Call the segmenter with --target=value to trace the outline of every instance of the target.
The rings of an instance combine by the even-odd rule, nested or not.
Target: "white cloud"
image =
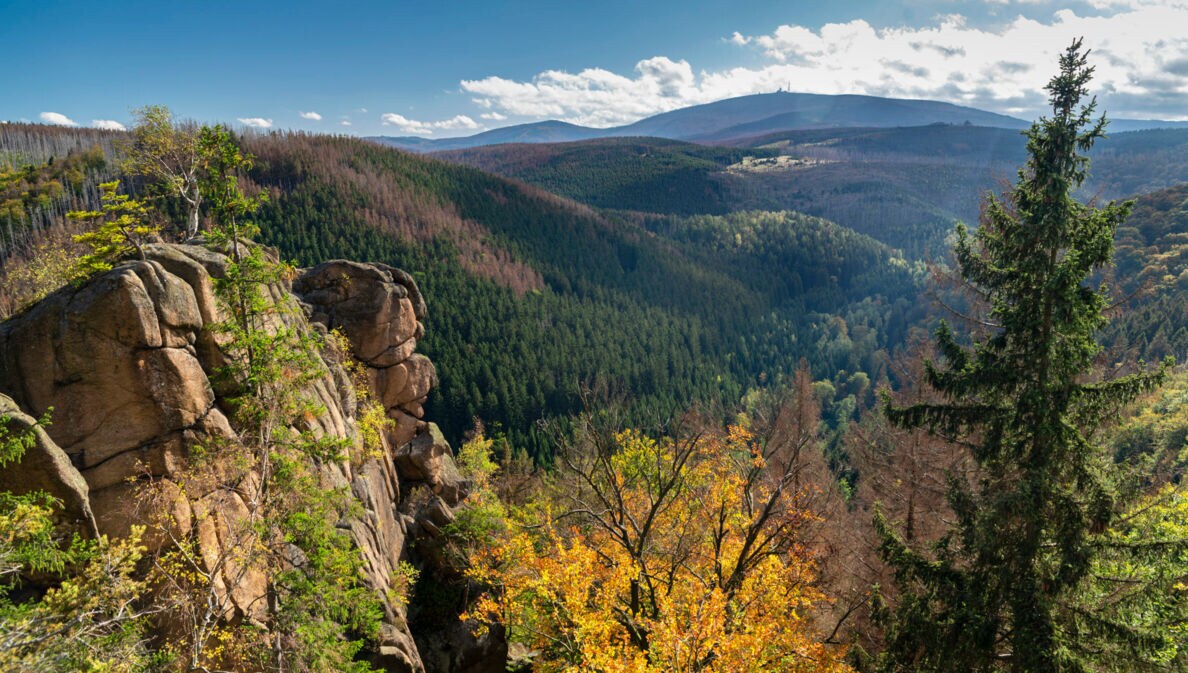
[[[380,116],[383,124],[393,126],[405,134],[429,136],[440,130],[450,131],[457,130],[479,130],[482,126],[467,115],[457,115],[450,119],[432,122],[413,120],[396,113],[385,113]]]
[[[238,121],[248,127],[266,129],[272,127],[273,119],[258,118],[238,118]]]
[[[1111,116],[1181,118],[1188,113],[1188,0],[1093,0],[1105,14],[1098,16],[1082,16],[1063,8],[1044,21],[1020,16],[992,28],[971,26],[959,15],[941,16],[919,27],[876,28],[864,20],[827,24],[817,28],[784,24],[768,34],[746,35],[736,32],[725,40],[742,48],[759,50],[768,62],[759,66],[695,72],[689,62],[659,56],[639,62],[629,76],[594,67],[575,73],[547,69],[526,82],[494,76],[461,82],[461,87],[486,113],[557,119],[593,126],[618,125],[672,109],[748,94],[786,90],[826,94],[857,93],[892,97],[936,99],[1029,117],[1047,108],[1043,87],[1057,67],[1058,54],[1077,37],[1083,36],[1097,70],[1091,87]]]
[[[431,135],[433,132],[431,128],[423,122],[409,119],[400,114],[392,113],[384,113],[381,116],[382,125],[387,125],[394,126],[401,132],[413,135]]]
[[[56,112],[41,112],[39,116],[42,122],[53,125],[75,127],[79,125],[67,116]]]
[[[125,131],[126,127],[120,122],[112,120],[107,120],[97,119],[92,121],[92,127],[105,130]]]
[[[480,119],[495,121],[503,121],[507,119],[506,116],[497,112],[490,112],[488,113],[484,113],[480,115]]]
[[[350,127],[353,123],[349,120],[342,120],[341,122],[340,120],[340,125],[344,126],[345,127]]]
[[[304,119],[316,121],[321,121],[323,116],[313,110],[309,112],[299,112],[299,116]]]
[[[431,126],[436,129],[449,130],[476,130],[480,128],[480,125],[467,115],[457,115],[450,119],[431,123]]]
[[[599,68],[590,68],[575,74],[553,70],[540,73],[530,82],[520,82],[499,77],[462,81],[461,88],[474,96],[474,103],[502,114],[535,117],[557,117],[576,123],[597,126],[606,126],[634,120],[655,113],[713,99],[710,92],[702,90],[690,64],[686,60],[674,61],[662,55],[636,63],[636,77],[628,77]]]
[[[1182,8],[1188,6],[1188,2],[1184,0],[1087,0],[1088,4],[1094,8],[1106,10],[1111,9],[1135,9],[1144,7],[1159,6],[1172,6]],[[1036,2],[1037,0],[1018,0]]]

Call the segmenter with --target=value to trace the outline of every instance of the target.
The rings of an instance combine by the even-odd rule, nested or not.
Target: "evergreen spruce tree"
[[[1107,528],[1117,508],[1111,483],[1115,469],[1105,452],[1093,443],[1092,434],[1117,408],[1161,382],[1165,369],[1094,382],[1092,364],[1100,349],[1093,336],[1105,321],[1106,293],[1089,285],[1091,274],[1111,263],[1115,228],[1126,218],[1132,204],[1111,202],[1100,209],[1079,203],[1071,196],[1087,175],[1086,151],[1104,134],[1105,118],[1094,118],[1095,100],[1084,103],[1093,70],[1078,39],[1060,57],[1060,72],[1047,85],[1053,112],[1027,130],[1029,158],[1013,190],[1004,198],[989,198],[980,227],[972,235],[959,225],[956,253],[960,274],[987,303],[992,327],[988,336],[967,348],[945,324],[936,333],[943,364],[928,363],[927,379],[946,401],[887,409],[891,420],[906,428],[924,428],[968,447],[979,469],[973,479],[951,478],[949,502],[956,516],[953,528],[929,553],[908,547],[879,516],[885,558],[895,569],[900,592],[894,613],[887,612],[887,649],[882,658],[885,671],[1025,671],[1029,673],[1090,670],[1091,656],[1077,639],[1094,630],[1068,607],[1095,554],[1093,535]]]

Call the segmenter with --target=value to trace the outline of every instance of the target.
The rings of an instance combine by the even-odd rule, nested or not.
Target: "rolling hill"
[[[639,408],[672,408],[697,400],[735,400],[762,381],[777,381],[806,356],[818,377],[835,378],[838,391],[858,371],[875,383],[886,377],[888,355],[924,317],[927,303],[920,300],[923,265],[910,256],[939,250],[954,218],[977,209],[978,187],[1010,176],[1017,132],[965,126],[932,128],[808,130],[766,139],[763,148],[708,147],[679,141],[630,138],[469,150],[449,156],[494,169],[514,165],[516,176],[615,210],[597,210],[531,185],[452,163],[345,138],[276,133],[243,138],[258,160],[251,179],[271,197],[259,214],[265,240],[304,266],[332,258],[371,259],[413,271],[434,309],[422,348],[438,365],[442,383],[429,411],[454,439],[478,416],[531,452],[545,450],[534,420],[563,417],[580,408],[579,384],[602,379],[631,394]],[[93,132],[12,127],[4,151],[23,162],[21,181],[39,185],[72,163],[60,155],[109,141]],[[1151,184],[1153,157],[1175,154],[1186,131],[1119,134],[1101,148],[1094,174]],[[1155,268],[1163,288],[1179,288],[1181,269],[1167,260],[1180,253],[1177,238],[1138,223],[1120,253],[1120,267]],[[1183,336],[1173,330],[1160,339],[1156,305],[1148,303],[1146,318],[1132,320],[1119,333],[1143,333],[1146,353],[1176,348]],[[1142,199],[1141,221],[1180,222],[1158,214],[1183,210],[1182,199],[1173,192]],[[97,173],[80,189],[60,191],[41,212],[50,219],[92,188]],[[8,219],[5,230],[30,227],[34,219]],[[1179,170],[1159,163],[1159,181]],[[39,168],[33,156],[59,158]],[[1167,307],[1181,295],[1161,295]]]
[[[504,127],[482,132],[471,136],[454,138],[430,139],[413,136],[391,137],[381,136],[368,139],[390,146],[417,152],[431,152],[510,143],[550,143],[576,141],[603,136],[605,130],[585,127],[560,121],[545,121]]]
[[[750,136],[779,130],[847,127],[883,127],[916,126],[935,123],[962,124],[1008,128],[1025,128],[1028,124],[1023,120],[962,106],[933,101],[885,98],[861,95],[828,95],[779,92],[739,97],[663,113],[617,129],[623,134],[656,136],[706,141]]]
[[[606,128],[592,128],[554,120],[513,125],[462,137],[435,139],[412,136],[377,136],[368,139],[390,146],[416,152],[439,152],[508,143],[554,143],[617,137],[650,137],[718,144],[743,144],[749,140],[777,133],[810,129],[881,128],[922,126],[932,124],[965,125],[1005,129],[1025,129],[1030,123],[1017,118],[968,107],[930,100],[898,99],[861,95],[823,95],[780,91],[775,93],[747,95],[665,112],[625,125]],[[1188,122],[1156,120],[1116,119],[1111,122],[1114,132],[1160,129],[1180,129],[1188,127]]]
[[[792,213],[734,213],[724,216],[646,220],[599,212],[544,191],[473,169],[343,138],[270,135],[245,139],[259,160],[252,177],[272,198],[259,215],[266,240],[303,265],[338,257],[376,260],[413,271],[434,310],[421,348],[438,366],[442,384],[426,410],[454,438],[479,417],[531,451],[544,450],[533,421],[567,415],[580,409],[579,385],[602,379],[634,398],[636,408],[674,408],[696,400],[736,399],[762,380],[778,381],[807,356],[822,373],[866,371],[873,382],[886,376],[887,348],[901,340],[920,313],[914,300],[922,271],[879,242],[827,221]]]
[[[335,258],[372,260],[405,269],[414,274],[433,310],[417,349],[435,361],[441,382],[425,411],[455,440],[480,417],[492,433],[505,433],[515,446],[547,461],[547,440],[536,420],[564,418],[582,407],[581,386],[599,381],[630,395],[632,413],[680,408],[697,401],[735,403],[752,387],[778,382],[809,357],[819,378],[839,377],[837,391],[860,370],[873,383],[886,378],[888,353],[922,314],[916,296],[924,270],[875,240],[825,220],[788,212],[649,217],[600,211],[543,190],[474,169],[342,137],[276,133],[244,136],[240,141],[257,159],[249,181],[270,196],[257,215],[263,239],[303,266]],[[79,162],[51,150],[38,161],[23,159],[10,187],[20,193],[29,185],[46,185],[44,206],[38,199],[17,209],[38,208],[48,217],[84,205],[101,173],[85,173],[79,190],[48,188],[62,168]],[[645,145],[644,149],[679,163],[717,167],[737,159],[738,149]],[[21,148],[41,144],[78,152],[100,138],[87,131],[56,130],[54,143],[40,141],[41,127],[22,127]],[[0,230],[28,230],[34,219],[0,216]],[[107,170],[118,165],[108,150]],[[842,415],[857,408],[851,399]]]

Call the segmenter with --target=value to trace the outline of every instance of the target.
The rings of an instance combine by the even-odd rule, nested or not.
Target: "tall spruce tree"
[[[1106,528],[1117,509],[1112,484],[1114,469],[1107,454],[1092,442],[1093,430],[1120,406],[1159,384],[1165,369],[1101,381],[1092,377],[1093,363],[1100,350],[1093,335],[1105,323],[1106,293],[1090,285],[1090,275],[1111,263],[1114,232],[1130,211],[1131,202],[1111,202],[1100,209],[1080,203],[1071,196],[1087,175],[1086,151],[1104,134],[1105,118],[1094,118],[1095,98],[1084,104],[1093,70],[1078,39],[1060,57],[1060,72],[1047,85],[1053,112],[1027,130],[1029,159],[1006,197],[989,197],[980,226],[972,235],[959,225],[955,252],[961,276],[988,305],[989,335],[966,347],[944,323],[936,334],[943,363],[928,363],[927,380],[946,400],[942,403],[887,408],[891,421],[906,428],[923,428],[967,446],[978,467],[974,478],[952,478],[948,500],[956,516],[953,529],[928,552],[908,547],[881,516],[876,522],[884,537],[883,554],[895,570],[900,592],[894,611],[888,610],[885,671],[1085,671],[1092,667],[1076,639],[1089,630],[1067,606],[1095,556],[1094,534]]]

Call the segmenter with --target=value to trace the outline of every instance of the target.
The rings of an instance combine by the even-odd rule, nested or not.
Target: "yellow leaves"
[[[475,555],[469,578],[492,587],[464,618],[506,624],[511,638],[541,653],[535,668],[544,671],[599,671],[605,673],[709,670],[726,672],[845,671],[840,650],[818,643],[807,615],[824,597],[813,587],[813,565],[795,537],[798,524],[814,518],[797,507],[796,495],[759,486],[745,476],[766,467],[761,448],[750,431],[738,425],[723,433],[710,433],[689,444],[671,438],[653,439],[633,430],[616,434],[617,450],[605,461],[613,470],[586,481],[604,490],[585,503],[563,486],[552,503],[536,504],[540,517],[512,529],[498,546]],[[747,503],[770,499],[778,516],[765,517]]]
[[[40,600],[15,604],[0,602],[0,670],[65,670],[122,672],[142,669],[145,664],[139,634],[141,616],[133,605],[146,589],[144,583],[133,578],[137,564],[145,551],[139,542],[144,528],[134,527],[127,538],[113,541],[105,537],[84,545],[77,540],[71,544],[70,555],[78,557],[68,577],[55,587],[49,589]],[[27,510],[17,517],[18,522],[34,511]],[[5,557],[6,547],[0,542],[0,558]]]
[[[368,379],[367,368],[354,357],[349,339],[338,327],[324,335],[324,346],[330,358],[340,364],[350,377],[356,392],[356,424],[362,445],[362,451],[353,453],[350,457],[353,465],[357,465],[368,459],[380,459],[383,455],[383,434],[395,426],[395,422],[387,416],[386,410],[381,402],[375,399],[371,384]]]
[[[732,425],[728,427],[727,438],[727,443],[732,446],[741,447],[749,446],[754,440],[754,434],[748,429],[740,425]]]
[[[489,487],[491,481],[498,469],[498,465],[493,459],[494,440],[487,438],[480,432],[463,444],[456,457],[456,462],[462,475],[473,483],[472,490],[480,491]]]
[[[159,227],[152,223],[148,208],[139,201],[131,199],[129,195],[118,193],[119,181],[100,183],[102,207],[101,211],[73,211],[67,213],[67,218],[91,223],[92,228],[73,237],[76,242],[88,246],[92,251],[76,260],[73,272],[76,280],[84,280],[92,274],[108,270],[117,261],[135,251],[143,260],[142,246],[159,233]]]

